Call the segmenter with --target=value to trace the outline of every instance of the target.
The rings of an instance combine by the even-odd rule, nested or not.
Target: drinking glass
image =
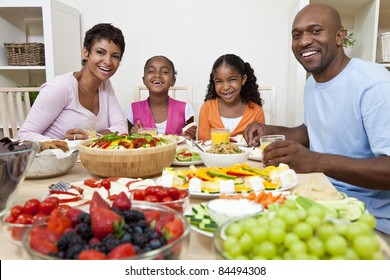
[[[229,129],[223,128],[212,128],[211,131],[211,137],[212,145],[215,145],[223,143],[229,143],[230,133]]]

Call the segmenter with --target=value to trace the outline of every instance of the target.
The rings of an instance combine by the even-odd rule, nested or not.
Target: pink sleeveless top
[[[168,96],[168,112],[166,128],[165,134],[169,134],[182,135],[182,128],[186,125],[185,115],[185,111],[186,103],[182,101],[176,100]],[[148,103],[149,97],[147,99],[142,101],[134,102],[130,105],[132,106],[133,118],[134,123],[140,121],[141,125],[144,127],[156,128],[154,118],[151,111]]]

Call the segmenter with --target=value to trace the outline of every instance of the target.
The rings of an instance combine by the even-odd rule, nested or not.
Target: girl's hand
[[[84,130],[77,128],[73,128],[75,129],[71,129],[66,132],[65,139],[72,140],[84,140],[89,138],[87,134]]]
[[[136,124],[134,124],[130,130],[130,133],[136,133],[140,130],[142,129],[141,123],[138,121],[137,120]]]
[[[196,135],[197,127],[196,125],[194,126],[192,126],[182,133],[182,137],[183,135],[187,140],[196,139]]]

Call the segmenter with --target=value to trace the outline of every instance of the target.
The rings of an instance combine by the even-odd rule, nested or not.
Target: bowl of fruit
[[[322,208],[312,207],[307,211],[299,208],[294,200],[287,199],[282,206],[273,207],[273,211],[266,212],[256,217],[248,217],[227,222],[217,229],[213,238],[213,248],[217,259],[236,259],[291,260],[338,260],[381,259],[389,258],[387,244],[383,244],[374,231],[375,223],[375,218],[369,214],[363,214],[357,221],[352,223],[342,220],[338,220],[327,217]]]
[[[23,247],[32,259],[133,259],[178,259],[183,248],[188,245],[190,228],[188,223],[182,214],[168,207],[139,201],[131,201],[125,193],[119,194],[111,204],[104,200],[99,193],[95,192],[90,203],[76,208],[70,207],[58,208],[52,212],[48,220],[35,224],[27,230],[22,239]]]
[[[11,208],[10,211],[5,214],[1,217],[2,227],[3,233],[11,243],[18,246],[22,246],[22,237],[26,230],[32,227],[33,224],[39,221],[47,218],[54,209],[58,207],[59,203],[59,199],[55,197],[49,197],[42,201],[35,199],[30,199],[23,204],[25,205],[16,205]]]
[[[174,187],[170,187],[166,188],[162,186],[149,186],[142,190],[139,189],[132,192],[132,198],[137,201],[144,201],[146,202],[169,207],[181,213],[185,212],[190,208],[189,194],[187,190],[182,189],[178,189]]]
[[[0,140],[0,216],[4,215],[10,209],[25,177],[39,148],[39,143],[28,141],[13,141],[8,138],[4,138]]]

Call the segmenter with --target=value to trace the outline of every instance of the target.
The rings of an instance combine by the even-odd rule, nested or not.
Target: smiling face
[[[174,70],[170,62],[166,59],[162,57],[152,57],[146,64],[144,70],[144,75],[143,80],[144,84],[148,89],[150,93],[160,93],[167,94],[171,86],[174,86],[175,82],[175,75]]]
[[[105,39],[100,40],[95,42],[92,46],[90,53],[89,54],[85,47],[83,50],[83,56],[86,60],[84,67],[90,72],[98,79],[102,81],[108,80],[111,76],[115,74],[119,66],[121,58],[121,53],[119,47],[113,43]]]
[[[213,74],[214,78],[215,89],[217,94],[224,102],[228,103],[232,103],[241,102],[240,92],[242,87],[245,83],[247,78],[246,73],[243,77],[235,68],[233,68],[224,63],[220,66],[216,68]]]
[[[343,43],[345,32],[341,24],[340,17],[336,10],[328,6],[320,4],[313,4],[307,6],[300,11],[295,18],[292,28],[292,50],[297,60],[308,72],[312,73],[316,81],[326,81],[337,75],[343,68],[340,62],[344,58]]]

